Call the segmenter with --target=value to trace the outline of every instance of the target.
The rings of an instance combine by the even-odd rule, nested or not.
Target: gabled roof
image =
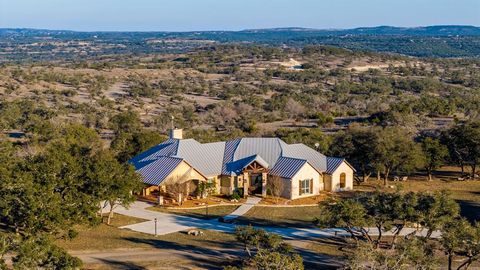
[[[226,169],[226,171],[230,172],[236,175],[240,174],[245,168],[254,162],[256,162],[265,168],[269,168],[269,164],[261,157],[258,155],[254,155],[242,159],[226,163],[225,165]]]
[[[218,142],[202,144],[192,139],[186,140],[179,140],[176,156],[183,158],[187,162],[196,169],[204,175],[209,176],[215,176],[219,175],[222,167],[223,161],[223,155],[225,147],[225,142]]]
[[[240,141],[233,154],[233,160],[237,160],[241,159],[255,155],[259,155],[269,164],[274,165],[282,154],[282,149],[279,138],[241,138]]]
[[[269,173],[272,175],[279,176],[285,178],[291,179],[307,162],[308,164],[307,160],[294,158],[284,157],[280,157],[275,165],[270,171]]]
[[[221,142],[202,144],[193,139],[186,139],[182,140],[174,139],[170,139],[153,147],[131,159],[129,162],[135,166],[137,170],[149,162],[165,156],[172,157],[177,157],[183,159],[202,174],[208,176],[214,176],[218,175],[222,168],[223,154],[225,146],[225,142]]]
[[[307,160],[314,168],[322,172],[326,170],[327,168],[326,156],[311,148],[306,145],[302,144],[288,144],[284,143],[283,150],[283,156],[288,157],[298,158]]]
[[[152,185],[160,185],[164,181],[166,177],[172,173],[183,160],[183,159],[175,157],[159,157],[158,159],[148,162],[144,162],[147,164],[137,169],[137,172],[141,174],[143,178],[144,183]]]
[[[356,171],[353,166],[350,165],[344,158],[332,157],[327,157],[327,170],[324,172],[328,174],[333,174],[338,167],[344,162],[350,167],[351,167],[353,171]]]
[[[170,139],[140,154],[129,161],[143,175],[147,169],[142,169],[148,165],[148,170],[154,166],[161,167],[160,162],[171,162],[171,160],[162,157],[169,157],[182,159],[189,164],[200,173],[208,177],[220,175],[238,175],[243,169],[254,161],[258,162],[261,166],[274,171],[278,171],[283,175],[288,176],[302,162],[307,162],[315,169],[320,172],[327,172],[327,160],[326,156],[311,148],[303,144],[288,144],[278,138],[241,138],[223,142],[219,142],[202,144],[192,139]],[[288,169],[281,169],[280,165],[288,167]],[[285,174],[285,170],[290,171]],[[279,161],[283,162],[277,165]]]
[[[135,166],[136,167],[138,166],[135,164],[141,161],[142,162],[151,160],[155,160],[159,157],[166,156],[172,156],[176,155],[179,140],[171,139],[169,139],[147,150],[132,158],[129,162]]]
[[[237,175],[236,171],[230,169],[226,164],[254,155],[259,155],[270,165],[269,170],[273,167],[281,157],[288,157],[307,160],[317,171],[326,171],[326,156],[303,144],[288,144],[278,138],[242,138],[226,142],[222,171],[222,175]]]

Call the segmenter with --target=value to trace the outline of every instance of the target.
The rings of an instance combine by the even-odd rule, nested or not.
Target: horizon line
[[[25,30],[48,31],[63,31],[68,32],[91,33],[97,33],[101,32],[106,33],[119,33],[123,32],[138,33],[180,33],[203,32],[242,32],[247,31],[270,30],[283,30],[281,29],[289,30],[298,29],[302,30],[319,31],[339,31],[374,28],[387,27],[403,29],[410,29],[445,26],[452,27],[469,27],[480,28],[480,26],[468,24],[435,24],[431,25],[407,26],[380,25],[372,26],[361,26],[349,28],[316,28],[296,26],[291,26],[263,28],[248,28],[237,30],[167,30],[83,30],[61,29],[46,28],[24,27],[0,27],[0,30]]]

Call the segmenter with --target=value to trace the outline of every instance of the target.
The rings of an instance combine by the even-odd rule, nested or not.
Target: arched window
[[[340,188],[345,188],[346,186],[346,175],[345,173],[341,173],[340,176]]]

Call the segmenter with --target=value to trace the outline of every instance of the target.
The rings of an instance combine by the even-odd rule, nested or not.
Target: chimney
[[[170,129],[169,134],[170,139],[179,139],[179,140],[183,139],[183,129],[173,128],[174,129]]]

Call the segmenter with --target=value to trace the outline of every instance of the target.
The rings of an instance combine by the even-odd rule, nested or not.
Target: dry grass
[[[151,207],[147,209],[149,210],[157,211],[161,212],[180,215],[189,216],[197,218],[208,219],[212,219],[222,217],[231,213],[240,206],[237,205],[222,205],[218,206],[208,207],[208,216],[206,207],[198,209],[176,209],[161,207]]]
[[[112,225],[101,224],[94,227],[81,227],[77,228],[79,232],[78,236],[70,241],[60,240],[56,243],[70,251],[99,250],[103,251],[108,250],[139,248],[143,249],[154,248],[158,248],[158,245],[164,245],[166,248],[169,245],[188,245],[194,247],[209,247],[214,248],[222,246],[225,243],[234,242],[234,236],[232,235],[215,231],[204,231],[205,235],[201,237],[193,237],[181,232],[174,233],[155,237],[151,235],[118,228],[119,227],[144,221],[144,220],[120,215],[116,215],[112,221]]]
[[[313,220],[320,214],[320,210],[318,206],[298,207],[269,207],[255,206],[242,217],[238,218],[237,223],[239,224],[246,225],[250,224],[260,226],[270,226],[293,227],[309,227],[313,226]]]
[[[186,259],[182,260],[177,257],[174,257],[169,260],[163,259],[159,261],[132,262],[124,262],[126,263],[118,262],[113,262],[101,264],[90,264],[84,265],[83,269],[90,270],[107,270],[130,269],[140,269],[161,270],[165,270],[176,269],[180,266],[182,266],[182,269],[197,269],[197,267],[193,266],[190,261]]]
[[[329,196],[331,196],[332,195],[325,192],[319,195],[306,197],[304,198],[300,198],[292,200],[286,199],[285,198],[268,196],[267,197],[262,199],[263,200],[259,203],[262,205],[315,205],[323,201]]]

